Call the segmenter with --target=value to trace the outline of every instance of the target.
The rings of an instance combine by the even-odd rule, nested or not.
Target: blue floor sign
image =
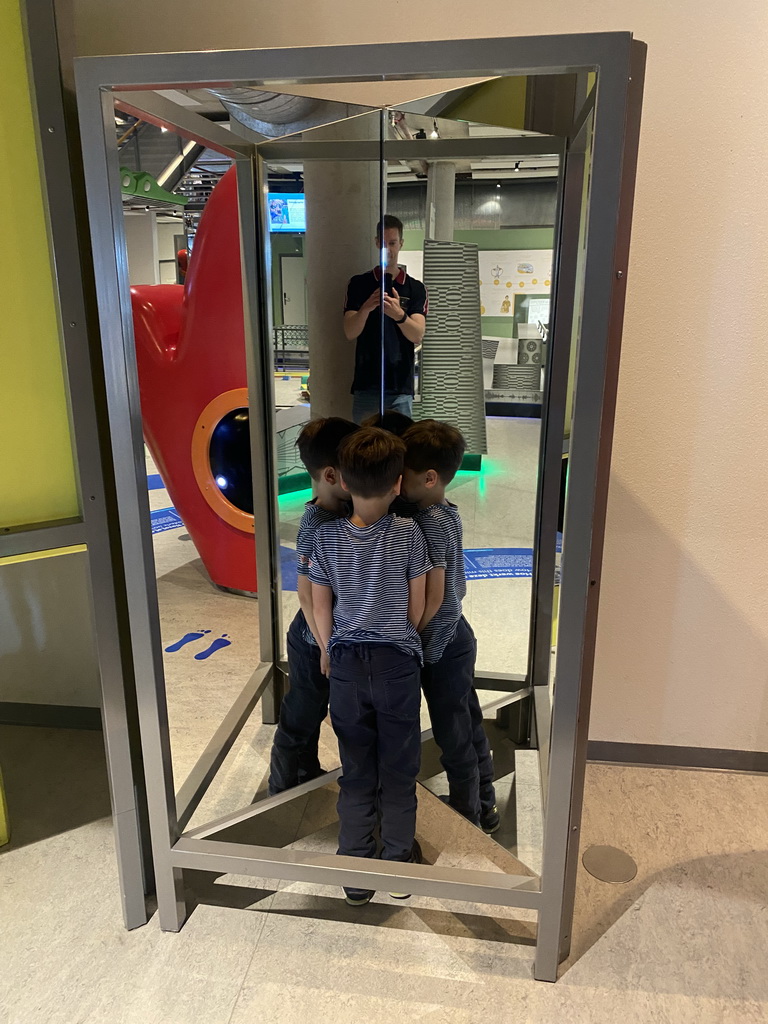
[[[181,518],[173,507],[170,507],[153,511],[150,513],[152,534],[156,534],[170,530],[180,529],[184,526]]]
[[[531,548],[488,548],[486,549],[468,549],[464,551],[465,574],[468,581],[481,579],[504,578],[531,577],[533,566],[533,553]]]
[[[531,578],[533,570],[533,553],[531,548],[483,548],[481,549],[465,549],[464,554],[465,573],[467,581],[486,579],[515,578]],[[296,556],[295,549],[280,545],[280,559],[282,586],[284,590],[297,591]],[[174,507],[151,511],[151,526],[153,534],[183,528],[183,522]],[[558,536],[558,550],[561,550],[561,540]]]

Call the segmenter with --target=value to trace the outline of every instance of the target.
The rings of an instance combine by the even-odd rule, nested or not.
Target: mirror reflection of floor
[[[258,605],[250,598],[222,592],[212,586],[188,534],[181,528],[154,534],[163,648],[182,646],[164,654],[175,780],[177,790],[258,663]],[[448,792],[432,741],[425,743],[419,818],[434,835],[420,834],[423,844],[434,850],[442,843],[441,857],[461,855],[463,866],[479,866],[491,855],[500,857],[499,869],[519,874],[518,856],[532,873],[540,872],[542,822],[537,751],[515,750],[508,738],[496,728],[492,712],[486,723],[495,757],[497,797],[503,826],[491,840],[435,798]],[[448,493],[462,513],[465,547],[531,547],[539,435],[538,420],[489,419],[489,454],[480,473],[460,473]],[[464,610],[478,637],[478,671],[525,672],[531,583],[529,578],[470,580]],[[191,827],[239,809],[265,793],[273,727],[262,725],[257,707],[192,820]],[[336,802],[330,785],[264,816],[268,834],[259,840],[270,846],[317,841],[332,849]],[[281,545],[293,547],[307,492],[280,496]],[[320,759],[326,769],[338,767],[337,745],[328,721],[321,732]],[[149,493],[151,510],[168,508],[172,502],[157,480]],[[283,603],[286,626],[299,604],[295,592],[285,590]],[[481,704],[489,704],[501,695],[480,690]],[[223,645],[201,658],[216,640]],[[147,476],[157,472],[147,456]],[[428,715],[423,707],[423,728],[429,729]]]
[[[502,872],[508,875],[533,875],[532,871],[500,845],[463,820],[427,789],[419,786],[417,834],[426,863],[439,866]],[[217,834],[218,840],[334,854],[337,847],[338,825],[336,814],[337,786],[331,784]],[[459,912],[464,915],[482,911],[481,907],[465,902],[413,896],[406,905],[412,910],[440,907],[444,911]],[[312,896],[327,900],[330,887],[300,882],[281,882],[279,891],[304,897]],[[250,876],[222,875],[214,883],[223,886],[241,886],[245,891],[243,898],[253,902],[253,889],[259,887],[260,881]],[[510,918],[517,922],[535,922],[535,913],[510,908]],[[396,906],[388,893],[376,893],[372,902]]]

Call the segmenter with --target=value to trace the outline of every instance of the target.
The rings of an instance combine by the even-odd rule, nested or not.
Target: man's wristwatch
[[[394,322],[398,325],[402,325],[408,318],[408,314],[405,310],[401,319]]]

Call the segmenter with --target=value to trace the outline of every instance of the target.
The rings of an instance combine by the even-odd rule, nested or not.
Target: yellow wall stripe
[[[87,550],[86,545],[80,544],[67,547],[44,550],[2,557],[0,557],[0,567],[11,564],[36,560],[70,554],[84,552]]]

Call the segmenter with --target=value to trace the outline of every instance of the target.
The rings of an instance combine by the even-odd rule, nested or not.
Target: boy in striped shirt
[[[343,773],[339,781],[339,854],[373,858],[376,854],[374,831],[380,815],[381,859],[418,863],[421,854],[415,839],[416,811],[416,778],[420,764],[420,671],[422,648],[417,626],[424,613],[426,574],[431,567],[424,537],[413,520],[398,518],[387,510],[400,489],[406,447],[400,439],[379,428],[363,428],[343,441],[338,453],[342,484],[352,496],[353,515],[323,524],[316,534],[310,570],[315,620],[329,678],[331,720],[338,739]],[[367,904],[374,892],[344,887],[348,904]]]
[[[444,492],[460,467],[466,446],[462,433],[448,424],[426,419],[411,426],[402,437],[407,446],[402,491],[403,498],[416,506],[415,518],[424,533],[433,567],[427,578],[425,610],[419,626],[424,654],[422,686],[429,710],[435,740],[442,752],[441,760],[449,782],[449,804],[488,834],[496,831],[500,824],[493,782],[493,765],[479,702],[473,685],[476,654],[475,635],[462,613],[462,601],[466,593],[461,521],[457,507],[447,500]]]
[[[318,753],[320,727],[328,712],[328,681],[320,666],[321,651],[315,638],[317,634],[312,612],[312,600],[309,566],[316,531],[320,525],[349,513],[348,493],[341,486],[338,467],[338,447],[342,440],[358,429],[357,425],[340,418],[313,419],[303,427],[297,440],[299,454],[313,481],[314,498],[307,503],[299,526],[296,544],[297,562],[297,591],[301,606],[289,628],[287,638],[289,688],[281,704],[279,723],[274,737],[270,761],[269,794],[276,794],[322,774]]]

